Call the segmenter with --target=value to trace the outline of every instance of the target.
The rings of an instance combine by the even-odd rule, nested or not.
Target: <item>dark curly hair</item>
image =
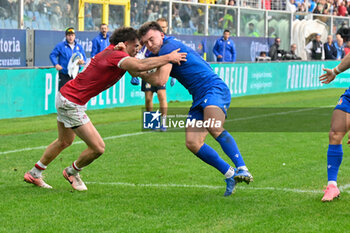
[[[152,22],[148,22],[144,23],[140,28],[139,27],[138,34],[140,38],[148,33],[148,31],[152,29],[152,30],[156,30],[164,33],[160,25],[155,21],[150,21]]]
[[[130,27],[123,27],[116,29],[110,37],[109,41],[110,41],[111,44],[115,45],[119,43],[119,42],[134,41],[134,40],[139,38],[138,35],[137,30],[134,29]]]

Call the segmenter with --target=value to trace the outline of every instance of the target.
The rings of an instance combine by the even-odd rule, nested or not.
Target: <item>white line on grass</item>
[[[107,185],[118,186],[144,187],[165,188],[194,188],[215,189],[224,189],[224,185],[220,186],[206,185],[197,185],[175,184],[136,184],[132,183],[116,182],[84,182],[87,184]],[[324,192],[321,190],[307,190],[297,189],[287,188],[265,187],[253,187],[241,186],[237,186],[238,189],[254,190],[273,191],[289,192],[298,193],[306,193],[319,194]],[[338,188],[343,192],[350,193],[350,191],[345,191],[345,189],[350,187],[350,184],[345,184],[347,185],[341,186]]]
[[[14,150],[7,151],[1,152],[0,151],[0,155],[5,154],[21,152],[25,151],[36,150],[44,149],[48,146],[40,146],[36,147],[33,147],[25,148]],[[134,133],[126,134],[111,136],[103,138],[103,140],[109,140],[119,138],[134,136],[144,134],[150,132],[138,132]],[[83,141],[77,141],[72,143],[74,144],[72,145],[77,144],[81,144],[85,142]]]
[[[265,114],[248,117],[238,118],[227,120],[225,121],[236,121],[254,119],[264,117],[279,115],[283,115],[293,113],[305,111],[309,111],[314,110],[320,108],[326,108],[330,106],[321,106],[323,107],[301,109],[292,111]],[[14,153],[33,150],[39,150],[44,149],[48,146],[39,146],[37,147],[31,147],[14,150],[12,150],[0,152],[0,155]],[[132,136],[141,135],[150,132],[138,132],[134,133],[126,134],[111,136],[103,138],[103,140],[108,140]],[[72,144],[79,144],[83,143],[83,141],[77,141]]]

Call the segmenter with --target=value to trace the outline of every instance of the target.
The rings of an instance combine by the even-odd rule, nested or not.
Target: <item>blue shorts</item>
[[[338,109],[348,113],[350,113],[350,95],[349,90],[350,89],[346,90],[344,94],[340,97],[336,106],[334,109]]]
[[[160,86],[153,86],[143,80],[142,79],[141,90],[142,91],[144,92],[149,91],[154,92],[158,92],[158,90],[164,90],[166,89],[166,85]]]
[[[204,119],[204,108],[210,105],[218,106],[224,113],[226,117],[227,115],[227,109],[229,108],[231,100],[231,95],[230,91],[226,85],[214,86],[209,89],[203,97],[193,102],[189,112],[188,115],[188,119],[193,120],[191,119],[202,120]]]

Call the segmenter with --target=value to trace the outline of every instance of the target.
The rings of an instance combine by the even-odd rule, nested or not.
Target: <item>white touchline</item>
[[[108,185],[121,186],[142,187],[166,188],[194,188],[215,189],[224,189],[224,184],[223,186],[203,185],[197,185],[175,184],[136,184],[132,183],[116,182],[84,182],[87,184]],[[265,190],[278,191],[286,192],[301,193],[312,193],[319,194],[324,192],[320,190],[307,190],[297,189],[287,188],[265,187],[255,187],[239,186],[240,185],[236,186],[237,189],[256,190],[262,190],[267,191]],[[350,191],[346,191],[345,189],[350,188],[350,184],[345,184],[347,185],[341,186],[338,188],[343,192],[349,193],[350,195]]]
[[[5,154],[20,152],[33,150],[37,150],[44,149],[48,146],[40,146],[36,147],[33,147],[25,148],[14,150],[7,151],[1,152],[0,151],[0,155]],[[131,136],[135,136],[147,133],[151,133],[149,132],[138,132],[134,133],[126,134],[111,136],[103,138],[103,140],[109,140],[119,138],[127,137]],[[74,144],[72,145],[77,144],[81,144],[85,142],[83,141],[77,141],[72,143]]]
[[[277,115],[281,115],[298,112],[315,110],[315,109],[331,107],[332,106],[321,106],[323,107],[308,108],[291,111],[282,112],[266,114],[258,115],[249,117],[239,118],[227,120],[228,121],[236,121],[252,119],[271,116]],[[5,151],[1,152],[0,150],[0,155],[14,153],[33,150],[39,150],[44,149],[48,146],[39,146],[37,147],[31,147],[14,150]],[[113,139],[126,137],[140,135],[147,133],[151,133],[149,132],[138,132],[134,133],[126,134],[111,136],[103,138],[103,140],[109,140]],[[72,144],[79,144],[84,143],[83,141],[77,141]]]

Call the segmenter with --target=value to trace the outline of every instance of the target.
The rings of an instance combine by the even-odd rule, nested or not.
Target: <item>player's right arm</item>
[[[129,57],[126,59],[122,60],[120,64],[119,65],[120,68],[131,72],[132,73],[145,71],[149,70],[165,65],[169,63],[176,63],[180,65],[181,61],[186,61],[186,59],[187,53],[179,52],[180,48],[170,53],[162,56],[143,59],[141,60],[133,57]]]
[[[337,75],[341,73],[350,68],[350,53],[344,57],[339,65],[332,69],[324,68],[323,69],[326,73],[320,76],[319,79],[322,83],[327,84],[333,81]]]
[[[60,54],[58,45],[57,44],[50,54],[50,56],[49,56],[51,61],[53,65],[56,69],[58,71],[62,70],[62,66],[58,64],[58,62],[57,58],[59,55]]]
[[[168,80],[171,71],[173,66],[171,63],[167,63],[169,64],[164,65],[159,68],[158,68],[156,72],[150,72],[152,73],[147,72],[143,72],[138,74],[138,76],[142,78],[145,82],[149,83],[153,86],[161,86],[165,85]]]

